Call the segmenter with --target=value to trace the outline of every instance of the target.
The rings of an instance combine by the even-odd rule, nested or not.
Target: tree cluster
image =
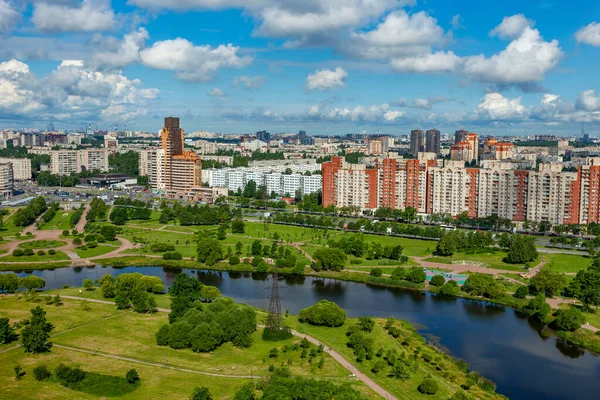
[[[104,201],[100,197],[95,197],[90,203],[90,208],[88,212],[86,217],[88,222],[102,221],[106,221],[106,215],[108,211],[108,207]]]
[[[589,309],[590,306],[595,306],[596,310],[600,304],[600,257],[592,261],[592,265],[586,270],[582,270],[578,271],[574,279],[570,282],[566,291],[568,295],[573,296],[582,301],[584,307]]]
[[[161,279],[155,276],[148,276],[137,273],[127,273],[119,275],[115,279],[112,275],[106,274],[98,281],[104,298],[114,298],[118,309],[124,309],[132,307],[135,312],[144,313],[152,313],[156,311],[156,301],[149,293],[160,293],[164,292],[165,288]]]
[[[501,297],[505,294],[505,290],[504,286],[497,282],[492,275],[477,273],[472,273],[466,280],[462,287],[463,291],[475,296],[480,296],[488,298],[497,298]]]
[[[45,200],[41,195],[31,201],[26,207],[18,209],[13,218],[15,226],[23,227],[31,225],[36,219],[39,216],[48,208]]]
[[[325,300],[321,300],[313,305],[306,308],[302,309],[299,316],[303,320],[315,325],[320,325],[334,327],[343,325],[346,319],[346,312],[335,303]]]
[[[110,221],[117,225],[123,225],[130,220],[149,220],[151,216],[151,212],[150,203],[147,203],[140,200],[123,197],[124,198],[119,198],[114,201],[114,206],[110,215]]]
[[[175,349],[190,348],[196,352],[210,352],[224,343],[231,342],[238,347],[250,347],[252,340],[252,333],[256,331],[256,313],[253,307],[235,303],[231,298],[221,298],[218,289],[203,285],[198,281],[184,274],[179,274],[170,290],[171,297],[171,311],[169,315],[170,324],[163,325],[156,334],[157,345],[168,346]],[[208,304],[201,303],[205,296],[211,297],[212,302]]]
[[[315,259],[314,268],[316,271],[327,270],[340,271],[344,268],[344,264],[346,259],[346,254],[342,250],[334,248],[320,248],[314,253],[313,258]]]

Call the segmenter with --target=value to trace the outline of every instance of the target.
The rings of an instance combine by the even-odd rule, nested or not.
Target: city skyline
[[[584,122],[587,132],[597,137],[600,130],[600,87],[594,73],[600,54],[600,24],[591,17],[600,11],[600,5],[588,0],[577,6],[544,0],[486,5],[485,11],[466,1],[450,5],[440,1],[353,0],[340,3],[309,1],[303,8],[292,2],[255,1],[242,3],[232,1],[172,0],[167,7],[157,0],[90,0],[21,2],[0,0],[0,126],[44,128],[52,122],[57,129],[79,129],[91,124],[103,129],[118,124],[133,130],[159,132],[164,115],[176,115],[185,120],[186,132],[201,131],[244,133],[266,130],[273,133],[306,130],[309,135],[356,133],[409,134],[412,129],[439,129],[444,135],[463,128],[484,135],[533,135],[537,134],[578,135]]]

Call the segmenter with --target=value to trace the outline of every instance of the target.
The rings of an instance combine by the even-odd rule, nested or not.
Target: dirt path
[[[305,338],[312,343],[318,346],[322,344],[325,352],[357,378],[374,391],[386,399],[393,400],[397,400],[397,398],[384,389],[367,376],[358,370],[355,366],[339,353],[331,349],[317,339],[311,336],[292,330],[292,333],[299,338]],[[98,354],[107,357],[128,361],[144,363],[148,365],[165,366],[161,364],[155,363],[148,363],[144,361],[127,357],[115,356],[107,354]],[[87,299],[75,296],[66,296],[60,296],[67,299],[82,300],[87,300],[90,302],[105,304],[114,304],[114,302],[92,299]],[[197,373],[215,376],[221,376],[217,374],[206,373],[192,370],[180,369],[180,371]],[[156,308],[160,312],[170,312],[170,309],[160,308]],[[91,352],[73,348],[68,348],[71,350]],[[265,327],[261,325],[256,325],[259,327]],[[226,375],[229,377],[234,377],[230,375]],[[174,370],[179,368],[173,367]],[[58,344],[54,346],[60,347]]]
[[[313,257],[303,249],[301,245],[303,243],[301,242],[295,242],[291,243],[291,245],[298,250],[312,263],[316,262],[315,261]]]
[[[87,222],[87,216],[89,209],[90,209],[89,204],[86,204],[84,211],[80,219],[76,225],[75,228],[77,231],[78,232],[83,232],[84,230],[84,228]]]

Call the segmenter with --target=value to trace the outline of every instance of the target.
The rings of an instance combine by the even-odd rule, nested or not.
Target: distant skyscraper
[[[457,143],[465,141],[466,134],[470,133],[466,130],[459,130],[455,131],[455,139],[454,141],[456,145]]]
[[[162,172],[165,190],[182,191],[188,190],[194,187],[199,187],[202,185],[201,178],[202,168],[201,159],[194,151],[184,151],[184,131],[180,127],[180,118],[168,117],[165,120],[165,125],[160,132],[160,138],[161,146],[164,152],[164,168]]]
[[[256,133],[256,138],[261,141],[269,143],[271,137],[270,133],[264,130]]]
[[[410,152],[414,155],[416,156],[418,152],[422,152],[424,149],[425,145],[424,138],[425,140],[424,133],[422,130],[412,130],[410,136]]]
[[[426,135],[426,152],[430,152],[434,153],[439,154],[441,149],[440,142],[440,131],[438,130],[430,129],[432,130],[427,130]]]

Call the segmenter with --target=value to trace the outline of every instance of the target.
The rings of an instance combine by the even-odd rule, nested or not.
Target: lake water
[[[540,335],[540,326],[515,310],[501,306],[463,299],[445,298],[436,295],[334,280],[309,277],[286,277],[281,279],[282,308],[296,314],[303,308],[323,299],[332,300],[346,310],[349,317],[368,315],[404,319],[414,324],[422,335],[439,347],[468,362],[472,369],[493,380],[497,385],[497,391],[513,399],[540,399],[544,400],[573,399],[600,399],[600,357],[557,339]],[[268,308],[271,278],[264,274],[183,270],[206,284],[217,286],[224,296],[264,309]],[[65,268],[31,272],[47,281],[46,289],[60,288],[64,285],[79,286],[85,278],[99,279],[105,272],[114,275],[132,272],[158,276],[169,286],[181,270],[156,267],[89,267],[85,268]],[[18,273],[21,277],[32,271]]]

